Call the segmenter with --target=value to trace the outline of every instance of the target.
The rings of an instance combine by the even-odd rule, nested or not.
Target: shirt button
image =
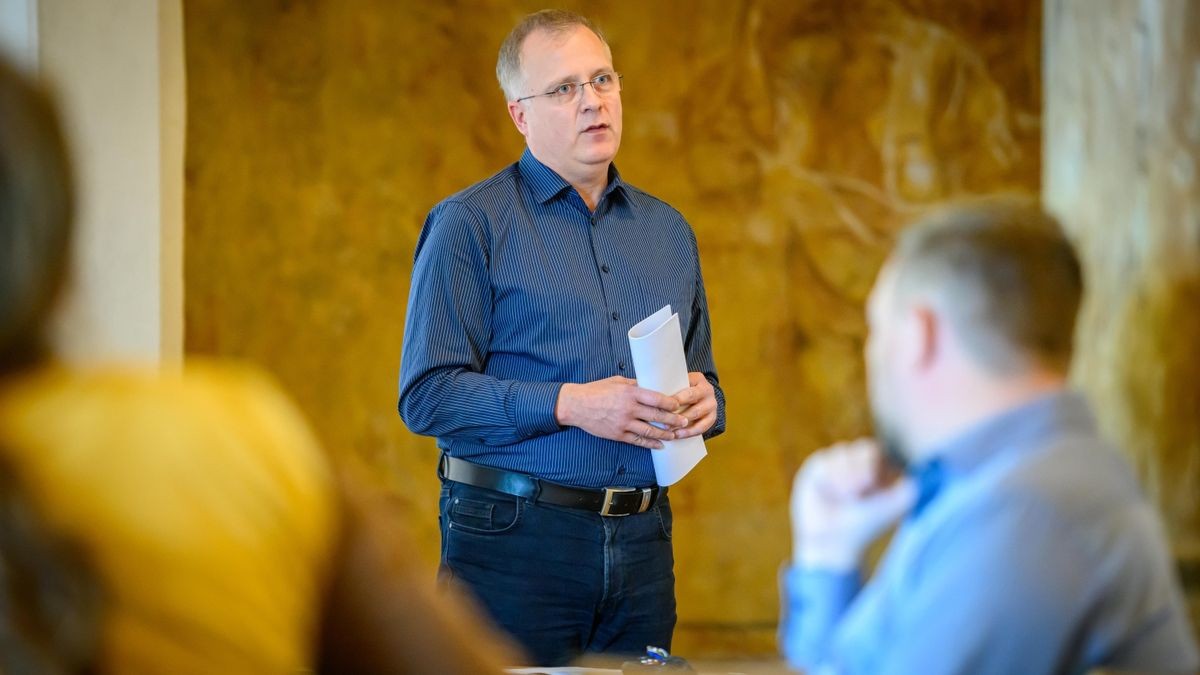
[[[601,266],[601,271],[604,273],[609,273],[610,269],[606,264],[605,264]]]
[[[619,320],[620,316],[619,312],[613,312],[611,316],[613,321],[615,321]]]
[[[624,371],[626,366],[625,362],[621,361],[618,365],[618,369],[622,371]]]
[[[619,475],[623,475],[626,471],[626,470],[625,466],[620,466],[619,468],[618,466],[617,474]]]

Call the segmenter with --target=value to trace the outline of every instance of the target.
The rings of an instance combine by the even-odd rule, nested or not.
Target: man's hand
[[[857,569],[868,546],[884,530],[908,511],[916,499],[916,489],[911,480],[887,463],[878,443],[872,439],[860,439],[818,451],[809,457],[795,476],[791,500],[791,514],[793,534],[793,563],[800,567],[838,571],[849,571]]]
[[[556,420],[562,425],[579,427],[591,435],[624,442],[646,448],[659,449],[663,447],[660,441],[675,439],[675,429],[688,427],[689,419],[674,412],[684,407],[678,399],[637,387],[635,380],[618,376],[583,384],[567,383],[561,387],[555,411]],[[651,422],[666,425],[666,430],[653,426]]]
[[[689,387],[674,394],[673,398],[677,399],[684,408],[675,412],[685,417],[690,421],[685,427],[675,431],[675,438],[680,439],[701,435],[710,429],[716,421],[717,415],[717,404],[714,388],[701,372],[689,372]]]

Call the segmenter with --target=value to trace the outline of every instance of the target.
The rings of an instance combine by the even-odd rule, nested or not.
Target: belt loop
[[[541,479],[535,476],[530,476],[532,482],[534,486],[534,491],[530,498],[530,502],[535,504],[539,502],[542,489],[542,483]]]
[[[447,456],[445,451],[443,448],[439,453],[439,457],[437,467],[437,475],[440,481],[446,480],[446,460]]]

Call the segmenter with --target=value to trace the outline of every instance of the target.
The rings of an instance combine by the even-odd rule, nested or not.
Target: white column
[[[78,198],[74,260],[69,286],[54,330],[59,353],[73,362],[120,360],[155,362],[178,360],[182,353],[182,224],[184,99],[181,0],[105,0],[101,1],[39,0],[37,9],[39,70],[44,80],[57,95],[74,163]]]

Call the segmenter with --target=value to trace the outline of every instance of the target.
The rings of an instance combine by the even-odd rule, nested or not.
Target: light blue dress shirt
[[[1084,399],[1071,393],[1048,396],[992,419],[931,454],[937,461],[917,479],[924,493],[910,517],[900,526],[872,581],[863,588],[859,575],[790,568],[783,571],[784,604],[780,638],[790,664],[814,672],[855,673],[984,674],[1082,673],[1097,667],[1153,672],[1196,672],[1200,659],[1159,517],[1143,496],[1125,459],[1098,435]]]

